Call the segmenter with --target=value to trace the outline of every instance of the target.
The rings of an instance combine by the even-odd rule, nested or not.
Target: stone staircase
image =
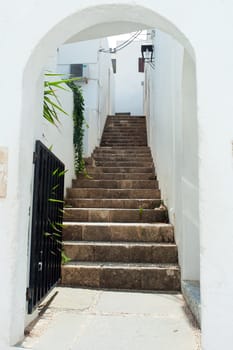
[[[68,263],[62,266],[62,283],[69,286],[118,289],[153,290],[175,291],[180,290],[180,272],[178,264],[177,247],[174,241],[173,226],[168,223],[167,210],[162,204],[151,153],[147,145],[146,124],[145,117],[121,116],[108,116],[102,138],[101,145],[95,149],[87,169],[90,179],[80,175],[77,180],[74,180],[72,188],[68,189],[66,203],[69,207],[65,208],[63,237],[65,254],[72,260]]]

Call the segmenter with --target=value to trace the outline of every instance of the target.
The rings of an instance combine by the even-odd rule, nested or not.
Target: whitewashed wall
[[[143,92],[144,74],[138,72],[138,58],[141,57],[141,41],[135,41],[128,46],[121,50],[116,53],[116,69],[115,80],[116,84],[115,93],[115,108],[117,113],[126,112],[131,112],[132,115],[143,115]],[[123,43],[123,41],[117,41],[117,45]]]
[[[111,60],[111,56],[112,55],[100,52],[99,55],[99,103],[100,125],[100,134],[101,138],[106,119],[107,115],[115,113],[115,98],[114,94],[115,76],[113,72]],[[101,39],[101,47],[108,48],[108,39]]]
[[[155,69],[153,70],[147,65],[145,89],[145,112],[148,117],[148,127],[149,141],[154,159],[163,199],[168,208],[170,220],[175,226],[175,236],[179,251],[179,260],[181,267],[182,279],[195,280],[200,280],[200,251],[198,197],[198,153],[197,130],[196,99],[196,82],[195,67],[193,61],[180,44],[166,33],[156,31],[156,36],[154,40],[155,54]]]
[[[99,52],[99,48],[108,48],[108,43],[107,39],[95,39],[97,40],[92,40],[68,44],[61,46],[58,51],[58,72],[63,73],[69,73],[69,64],[86,64],[88,67],[88,71],[87,82],[79,82],[82,89],[85,103],[85,118],[88,126],[85,130],[84,143],[84,156],[90,156],[95,147],[99,145],[103,129],[107,115],[111,113],[114,109],[113,97],[114,85],[112,68],[110,55]]]
[[[68,116],[60,112],[58,113],[58,117],[60,121],[57,125],[59,126],[56,127],[47,121],[42,119],[41,124],[41,132],[39,128],[37,130],[38,134],[38,138],[49,148],[51,147],[51,151],[65,164],[65,169],[68,170],[65,175],[65,189],[71,186],[73,177],[75,178],[74,162],[73,141],[73,120],[72,116],[73,110],[73,94],[71,90],[66,86],[67,91],[61,90],[57,90],[56,93],[59,100],[63,109],[68,113]]]
[[[58,120],[57,127],[53,125],[43,118],[38,118],[37,127],[35,131],[34,140],[40,140],[63,162],[67,171],[64,178],[64,191],[72,185],[72,179],[75,178],[74,160],[73,139],[73,93],[65,83],[62,89],[54,88],[56,95],[61,106],[68,115],[65,114],[57,110]],[[56,76],[46,76],[46,73],[57,74],[57,63],[58,57],[56,49],[49,57],[43,69],[43,73],[41,75],[41,81],[45,80],[54,81],[62,79],[64,77]],[[54,103],[59,103],[54,98]]]

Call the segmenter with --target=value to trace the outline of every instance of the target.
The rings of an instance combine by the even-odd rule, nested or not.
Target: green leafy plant
[[[68,90],[64,87],[64,83],[72,90],[74,98],[73,120],[74,124],[73,140],[74,148],[74,156],[75,170],[77,174],[81,173],[81,172],[85,173],[85,163],[83,157],[83,146],[84,128],[89,127],[85,120],[84,115],[84,100],[82,92],[81,87],[74,83],[81,78],[76,78],[62,79],[63,74],[58,74],[46,73],[45,77],[49,78],[54,77],[60,77],[60,79],[56,81],[44,80],[44,96],[43,113],[43,117],[49,122],[57,127],[60,122],[58,115],[59,113],[68,114],[62,107],[56,92],[59,89],[64,90]]]
[[[83,141],[84,133],[85,129],[84,129],[86,122],[85,123],[84,112],[84,100],[81,88],[73,81],[68,81],[67,84],[73,92],[74,100],[73,119],[74,125],[73,140],[75,156],[75,170],[77,174],[84,172],[85,172],[85,163],[83,157]]]
[[[64,251],[62,251],[61,254],[62,260],[62,264],[69,263],[67,262],[71,261],[71,258],[70,258],[66,255]]]
[[[144,209],[141,207],[139,209],[139,214],[140,220],[142,218],[143,212]]]
[[[58,116],[58,113],[61,112],[66,115],[68,115],[64,109],[63,109],[59,100],[57,96],[56,91],[57,89],[66,90],[64,86],[65,80],[59,79],[61,80],[55,81],[45,80],[44,83],[44,91],[43,112],[43,117],[52,124],[56,126],[60,123]],[[57,74],[46,73],[45,76],[46,77],[62,76],[63,75]]]
[[[57,96],[57,90],[62,90],[69,91],[65,88],[65,84],[73,83],[75,81],[80,80],[80,78],[73,78],[63,79],[64,75],[63,74],[51,73],[45,73],[45,77],[49,79],[44,80],[44,90],[43,113],[43,117],[52,124],[56,126],[60,123],[58,116],[59,111],[60,112],[68,116],[68,113],[63,109],[58,97]],[[59,77],[60,79],[55,81],[51,81],[50,82],[49,77]]]

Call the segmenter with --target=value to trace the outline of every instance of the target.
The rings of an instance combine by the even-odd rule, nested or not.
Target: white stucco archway
[[[197,74],[198,108],[199,153],[200,209],[202,299],[203,349],[219,349],[224,339],[233,342],[230,326],[233,320],[230,304],[233,308],[231,294],[233,290],[232,278],[227,275],[226,264],[231,261],[233,239],[231,233],[231,227],[233,188],[232,147],[231,149],[233,122],[228,118],[233,108],[231,94],[231,83],[233,79],[233,69],[231,63],[233,59],[232,40],[233,22],[231,16],[233,6],[229,3],[190,1],[178,0],[174,3],[169,0],[146,0],[142,1],[121,0],[117,2],[109,0],[87,0],[83,4],[74,0],[59,4],[53,0],[37,3],[27,0],[23,0],[15,5],[12,13],[11,3],[5,4],[2,11],[3,17],[0,27],[0,33],[7,33],[0,44],[2,68],[2,80],[5,86],[1,89],[2,103],[2,111],[6,121],[0,132],[1,142],[8,150],[9,159],[8,192],[6,198],[1,199],[2,226],[0,230],[4,239],[4,250],[1,257],[1,273],[6,276],[4,296],[0,301],[1,316],[0,325],[3,335],[0,339],[3,348],[16,343],[22,337],[24,324],[27,257],[28,216],[32,168],[32,154],[34,134],[36,133],[36,122],[41,110],[38,94],[42,96],[42,83],[39,78],[41,70],[51,52],[58,46],[73,37],[80,40],[108,34],[117,34],[121,32],[120,27],[126,31],[138,28],[158,28],[172,35],[182,44],[193,59],[195,51]],[[218,254],[219,242],[216,238],[220,230],[224,238],[229,244],[225,248],[224,254],[220,254],[216,263],[216,254]],[[219,65],[227,68],[227,74],[218,69]],[[212,204],[217,202],[224,203],[220,209]],[[215,80],[216,84],[210,84],[214,73]],[[221,181],[221,192],[218,186]]]
[[[195,53],[189,41],[181,31],[172,23],[154,11],[141,5],[130,5],[126,4],[112,5],[107,4],[91,7],[81,10],[62,20],[56,25],[43,37],[35,48],[27,63],[24,74],[24,84],[23,107],[27,110],[21,114],[23,119],[21,125],[28,125],[33,122],[31,116],[33,115],[35,119],[34,129],[36,134],[36,123],[40,119],[42,102],[37,96],[42,96],[42,83],[39,78],[41,77],[41,71],[46,63],[48,57],[64,42],[68,42],[91,39],[113,34],[118,34],[136,29],[153,28],[160,28],[167,32],[179,41],[184,47],[186,54],[195,66]],[[185,233],[182,237],[182,228],[181,226],[176,238],[179,245],[179,253],[182,277],[186,279],[199,279],[199,236],[196,236],[191,233],[189,239],[192,238],[190,245]],[[22,127],[20,139],[22,143],[27,142],[25,149],[29,150],[28,143],[28,134],[26,129]],[[182,220],[177,217],[177,222],[181,222],[180,226],[186,225],[180,221],[185,219],[184,211],[180,210],[180,217]],[[195,75],[187,79],[196,89],[196,78]],[[177,192],[181,192],[182,182],[181,184],[182,172],[181,170],[177,188]],[[32,133],[30,145],[32,155],[32,150],[34,138]],[[193,116],[196,120],[196,108],[194,108]],[[194,243],[196,247],[194,253],[192,247]],[[197,136],[196,134],[195,146],[197,146]],[[176,206],[181,208],[181,202]],[[184,142],[183,149],[187,146]],[[29,173],[28,178],[33,177]],[[183,167],[182,161],[179,166]],[[189,120],[187,114],[185,119]],[[187,156],[186,164],[189,161]],[[198,165],[196,164],[197,170],[198,172]],[[25,176],[25,167],[23,173]],[[24,180],[22,176],[21,182]],[[189,226],[186,230],[188,232]]]

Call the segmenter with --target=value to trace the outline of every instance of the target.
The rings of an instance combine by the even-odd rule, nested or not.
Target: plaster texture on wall
[[[7,178],[8,160],[8,153],[7,148],[1,147],[0,148],[0,198],[5,198],[7,194]]]
[[[43,86],[40,76],[49,56],[61,45],[79,33],[79,40],[122,33],[121,25],[112,26],[113,23],[125,23],[124,30],[129,32],[135,25],[138,29],[157,28],[173,35],[185,48],[189,54],[196,62],[198,111],[197,120],[198,137],[199,197],[201,262],[202,350],[218,350],[222,348],[231,349],[233,341],[232,329],[233,319],[233,282],[231,272],[233,238],[232,234],[233,176],[232,142],[233,138],[233,118],[230,117],[233,109],[232,89],[233,73],[233,22],[232,18],[233,8],[232,1],[170,0],[118,0],[95,0],[59,2],[52,0],[33,1],[25,0],[18,2],[11,0],[0,3],[0,51],[5,53],[0,56],[1,68],[1,78],[4,83],[0,85],[1,103],[1,115],[0,144],[8,148],[8,181],[7,198],[0,201],[0,235],[3,248],[0,258],[0,271],[2,278],[0,305],[1,314],[0,319],[0,346],[3,350],[21,339],[23,335],[25,308],[25,293],[27,270],[27,255],[28,215],[31,198],[30,194],[32,174],[32,154],[37,126],[41,113]],[[221,242],[225,248],[220,250]]]
[[[141,49],[142,41],[135,41],[116,53],[116,70],[115,79],[116,83],[115,94],[115,104],[116,112],[120,113],[129,112],[133,115],[143,115],[143,92],[144,74],[138,72],[138,58],[141,57]],[[117,46],[123,43],[123,41],[118,41]]]
[[[156,165],[157,173],[164,202],[168,206],[170,221],[175,225],[175,235],[179,250],[179,260],[183,279],[196,280],[200,279],[200,253],[198,195],[198,149],[196,103],[196,84],[195,65],[190,57],[179,43],[167,34],[157,31],[154,41],[155,53],[155,70],[147,66],[146,98],[145,107],[148,118],[148,126],[149,140]]]

